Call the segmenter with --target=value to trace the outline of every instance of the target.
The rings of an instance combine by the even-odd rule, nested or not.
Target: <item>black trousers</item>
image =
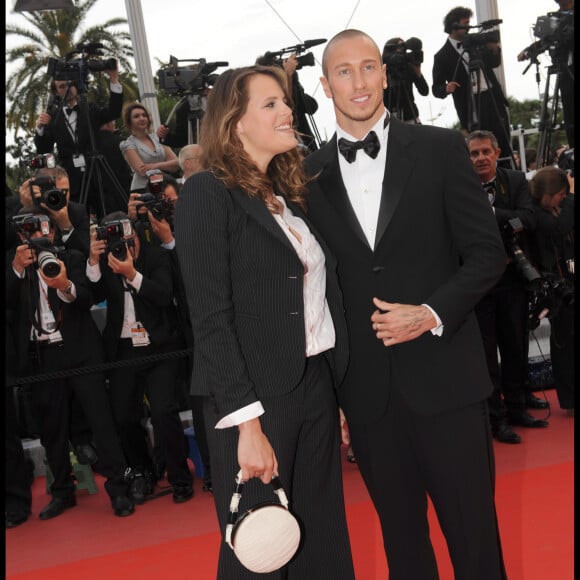
[[[104,373],[93,373],[56,379],[33,384],[33,397],[37,414],[41,421],[41,442],[45,449],[47,461],[54,478],[50,491],[54,497],[68,497],[74,493],[74,483],[70,458],[69,444],[71,401],[73,395],[79,402],[90,426],[99,457],[100,472],[106,477],[105,488],[111,497],[126,494],[128,487],[123,475],[127,466],[116,429],[106,388]],[[41,346],[31,344],[31,359],[37,373],[53,372],[70,368],[70,362],[63,347],[53,345]],[[102,361],[87,359],[86,366],[96,364]]]
[[[401,394],[391,391],[387,412],[381,419],[370,425],[349,424],[352,446],[358,465],[379,517],[388,564],[390,580],[437,580],[439,576],[429,532],[427,513],[429,496],[433,503],[448,546],[456,580],[497,580],[506,578],[503,561],[494,502],[495,466],[488,413],[485,401],[435,416],[421,416],[410,409]]]
[[[574,327],[575,318],[574,313],[574,305],[563,304],[555,317],[550,320],[551,327],[550,334],[550,353],[557,397],[561,409],[574,409],[575,398],[574,359],[575,332]]]
[[[147,441],[147,436],[142,424],[144,417],[144,395],[149,403],[155,440],[166,463],[168,481],[173,485],[187,485],[193,483],[187,460],[188,453],[187,444],[179,414],[176,386],[176,379],[179,369],[180,359],[168,359],[137,366],[128,366],[113,370],[109,375],[109,388],[113,412],[123,447],[129,466],[136,469],[153,471],[153,464]],[[179,346],[169,345],[163,350],[151,345],[142,347],[133,347],[130,339],[121,340],[117,355],[117,360],[125,360],[178,350]]]
[[[295,390],[282,396],[261,399],[265,412],[260,418],[263,430],[273,447],[279,464],[279,477],[288,497],[291,508],[302,525],[303,543],[294,559],[281,571],[268,574],[253,574],[240,564],[230,547],[222,541],[219,559],[218,576],[220,580],[241,580],[255,578],[298,580],[347,580],[355,578],[346,523],[341,467],[338,410],[329,366],[323,354],[308,359],[302,380]],[[238,428],[215,429],[216,419],[209,396],[204,407],[211,461],[214,496],[220,528],[223,535],[227,522],[230,503],[239,467],[237,459]],[[276,500],[271,487],[263,484],[259,479],[253,479],[245,484],[239,508],[240,513],[261,502]]]
[[[522,286],[496,286],[477,304],[475,311],[482,336],[488,370],[495,389],[488,401],[492,426],[505,421],[509,412],[520,412],[525,410],[525,396],[528,373],[529,331],[527,319],[528,309],[528,301],[526,289]],[[501,367],[498,357],[498,348],[501,361]]]

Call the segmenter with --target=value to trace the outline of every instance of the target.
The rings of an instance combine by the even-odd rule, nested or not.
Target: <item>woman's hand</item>
[[[272,476],[278,474],[278,463],[273,449],[268,439],[263,432],[259,418],[255,418],[243,423],[238,426],[239,430],[238,451],[238,462],[242,472],[242,479],[246,481],[257,476],[263,483],[267,484],[271,482]]]

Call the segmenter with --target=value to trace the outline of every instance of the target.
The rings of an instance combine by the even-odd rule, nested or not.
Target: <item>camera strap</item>
[[[47,291],[45,289],[37,271],[32,268],[28,269],[29,279],[29,298],[28,302],[29,310],[29,320],[37,335],[51,335],[59,331],[62,323],[63,315],[63,302],[58,299],[55,317]],[[50,323],[54,328],[43,328],[43,318],[47,318],[42,313],[52,313],[51,318],[55,321]],[[37,305],[33,311],[33,304]]]

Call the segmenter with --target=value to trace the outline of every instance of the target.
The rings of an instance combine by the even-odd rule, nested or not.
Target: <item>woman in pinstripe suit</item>
[[[247,484],[239,510],[273,498],[269,482],[277,472],[302,527],[303,542],[295,557],[283,570],[259,577],[298,579],[310,578],[340,580],[354,578],[344,506],[339,448],[341,436],[335,389],[345,372],[348,353],[342,301],[335,270],[335,261],[303,213],[306,180],[292,124],[292,111],[283,73],[275,68],[255,66],[225,71],[218,79],[210,95],[201,130],[202,163],[207,170],[190,177],[181,191],[174,215],[176,246],[187,294],[194,335],[194,363],[191,393],[204,396],[216,510],[223,533],[236,474],[241,468],[243,480],[261,479]],[[217,578],[238,580],[257,576],[241,566],[230,548],[222,542]]]

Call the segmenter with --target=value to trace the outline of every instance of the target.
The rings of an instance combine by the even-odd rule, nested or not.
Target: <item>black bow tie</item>
[[[78,105],[76,105],[72,107],[66,107],[67,116],[68,115],[69,115],[74,111],[78,111]]]
[[[376,158],[380,149],[380,142],[375,132],[371,131],[365,138],[365,140],[353,142],[341,137],[338,142],[338,147],[340,152],[345,158],[348,163],[352,163],[356,158],[357,152],[359,149],[363,149],[367,155],[374,159]]]
[[[493,180],[483,183],[483,187],[486,191],[490,189],[493,189],[494,192],[496,188],[496,182],[495,177]]]

